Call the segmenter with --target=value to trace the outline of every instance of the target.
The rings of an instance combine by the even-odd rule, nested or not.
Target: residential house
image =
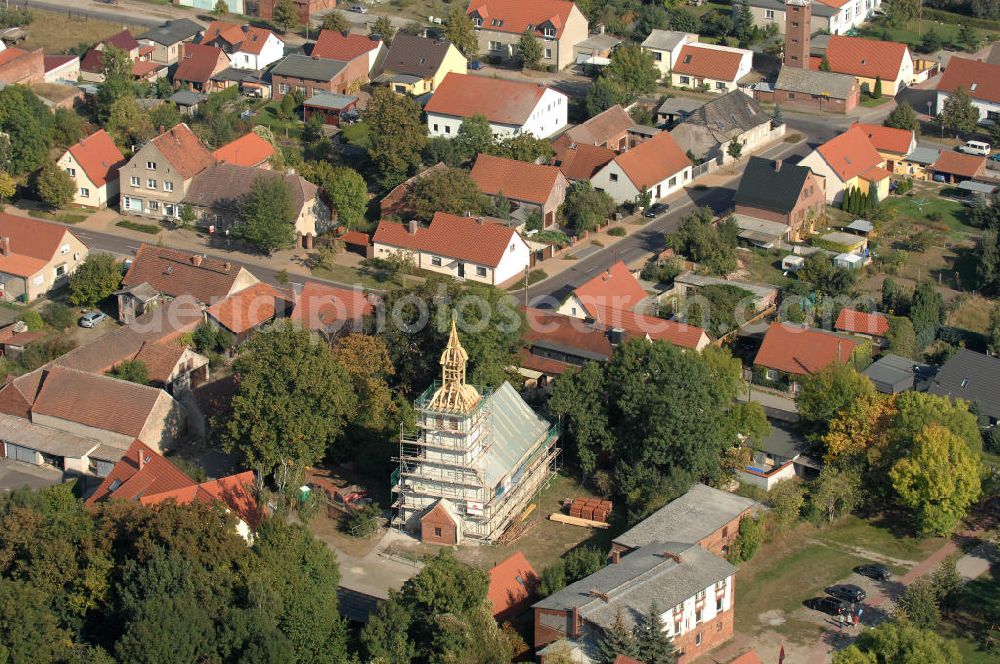
[[[0,51],[0,84],[11,85],[16,84],[31,85],[44,82],[46,69],[44,51],[40,48],[30,51],[12,46]]]
[[[271,69],[272,97],[279,102],[290,90],[295,90],[303,99],[324,92],[343,94],[351,94],[368,81],[367,59],[357,58],[349,62],[317,58],[293,53],[285,58]]]
[[[788,383],[792,392],[796,392],[798,380],[835,363],[846,365],[852,361],[854,351],[860,344],[855,340],[818,329],[786,323],[771,323],[754,360],[754,369],[761,372],[761,377],[768,383]]]
[[[227,13],[242,15],[247,15],[251,14],[255,3],[244,0],[223,0],[227,8]],[[181,6],[204,10],[206,13],[214,11],[217,0],[177,0],[177,4]]]
[[[960,347],[953,356],[940,367],[928,390],[932,394],[957,399],[976,404],[977,414],[989,426],[995,426],[1000,420],[1000,358],[992,357]]]
[[[144,284],[166,297],[175,298],[186,295],[193,297],[196,302],[209,305],[258,282],[257,278],[244,268],[213,257],[142,243],[122,281],[122,288],[131,289]],[[132,309],[128,297],[119,295],[119,311]]]
[[[616,152],[607,148],[593,145],[576,143],[569,139],[563,134],[553,142],[554,155],[552,161],[552,165],[556,166],[569,181],[589,180],[603,167],[616,157]]]
[[[343,334],[361,331],[365,319],[375,313],[372,299],[359,288],[351,289],[307,280],[295,295],[293,308],[289,318],[306,329],[318,332],[330,339]]]
[[[936,112],[940,113],[943,109],[944,101],[960,88],[968,92],[972,98],[972,102],[979,114],[980,123],[994,123],[1000,121],[1000,64],[985,62],[953,55],[937,85],[936,92]]]
[[[412,219],[417,212],[407,203],[407,197],[414,183],[418,180],[427,176],[448,170],[448,166],[441,162],[425,169],[401,183],[388,192],[380,202],[380,219],[392,219],[400,221]]]
[[[225,163],[217,163],[205,169],[194,177],[182,202],[193,207],[199,225],[205,227],[214,226],[217,232],[230,228],[239,223],[239,204],[242,198],[250,193],[256,180],[260,178],[281,179],[288,185],[296,218],[292,220],[297,246],[308,249],[313,247],[314,239],[332,226],[331,210],[319,197],[318,187],[297,174]]]
[[[670,540],[658,540],[651,542],[591,575],[573,583],[534,604],[534,645],[537,649],[560,641],[569,646],[573,661],[596,662],[586,654],[620,616],[630,630],[638,627],[654,598],[662,612],[660,619],[677,652],[677,664],[687,664],[732,637],[735,605],[734,583],[735,567],[724,559],[696,544]],[[547,649],[538,652],[544,662]]]
[[[520,209],[519,218],[523,218],[532,213],[537,212],[541,215],[543,227],[548,227],[555,224],[558,209],[565,199],[566,193],[569,187],[569,181],[556,166],[541,165],[480,153],[471,171],[471,177],[481,192],[495,199],[501,195]]]
[[[801,434],[792,424],[776,419],[771,421],[770,432],[755,447],[750,464],[739,471],[739,481],[768,491],[781,482],[799,477],[806,480],[815,479],[822,467],[822,463],[808,455],[809,445]]]
[[[204,31],[204,27],[194,21],[186,18],[169,21],[142,34],[136,39],[142,44],[154,47],[151,56],[153,62],[165,65],[172,65],[178,62],[182,56],[185,44],[193,43]]]
[[[799,108],[810,109],[826,112],[846,113],[857,107],[860,102],[860,86],[853,76],[828,72],[810,70],[791,66],[782,66],[771,91],[755,90],[755,97],[763,101],[770,101],[785,108]]]
[[[940,176],[947,183],[957,184],[969,180],[973,180],[983,176],[986,170],[986,157],[981,155],[973,155],[952,151],[943,150],[930,168],[936,176]]]
[[[49,83],[57,83],[62,82],[76,84],[80,76],[80,60],[79,56],[73,55],[44,55],[43,59],[44,69],[44,82]]]
[[[824,218],[826,205],[825,180],[815,175],[808,167],[760,157],[751,157],[747,162],[734,198],[735,214],[781,223],[787,226],[789,239],[799,242],[812,231],[813,222]]]
[[[357,96],[321,92],[309,98],[303,102],[303,120],[308,123],[314,115],[321,117],[323,125],[340,126],[343,114],[356,110],[359,99]]]
[[[487,119],[495,135],[502,138],[525,133],[544,139],[567,126],[568,96],[543,85],[457,73],[448,73],[425,107],[430,136],[455,137],[463,120],[478,114]]]
[[[678,59],[680,52],[684,45],[698,41],[698,35],[678,31],[653,29],[641,45],[643,50],[651,53],[662,78],[666,78],[670,73],[674,64]]]
[[[575,63],[574,46],[588,38],[589,30],[587,19],[574,2],[567,0],[536,0],[528,4],[515,0],[471,0],[466,12],[471,17],[479,39],[479,51],[504,60],[510,60],[518,57],[518,44],[522,34],[529,29],[541,43],[542,53],[540,65],[561,70]]]
[[[522,278],[526,270],[531,264],[531,252],[524,240],[502,220],[479,217],[468,217],[436,212],[429,226],[425,227],[412,220],[407,226],[389,221],[380,222],[373,237],[374,258],[386,258],[401,251],[413,257],[418,268],[497,286],[504,285]]]
[[[704,104],[701,100],[682,97],[669,97],[663,101],[656,111],[656,121],[659,125],[663,125],[668,129],[672,128],[686,119]]]
[[[605,31],[602,25],[599,32],[590,34],[586,39],[574,45],[573,50],[576,65],[603,67],[609,65],[611,55],[618,46],[622,43],[621,39]]]
[[[217,301],[205,310],[206,320],[212,325],[233,334],[233,345],[238,346],[248,340],[257,330],[278,318],[284,318],[292,308],[291,293],[284,293],[267,283],[259,282]]]
[[[881,125],[860,123],[856,125],[864,130],[873,146],[885,160],[885,169],[896,175],[908,175],[908,163],[907,155],[911,154],[916,148],[915,132],[911,130],[898,129]]]
[[[435,39],[399,33],[393,40],[384,59],[379,68],[381,73],[373,80],[377,83],[389,85],[396,93],[418,96],[435,91],[449,74],[465,74],[467,70],[467,59],[452,43],[443,39]]]
[[[65,284],[70,276],[88,255],[88,247],[66,226],[0,213],[0,298],[9,301],[30,302],[44,295],[54,288]]]
[[[215,46],[224,49],[228,53],[232,53],[234,49],[242,40],[244,35],[242,25],[220,20],[214,20],[206,27],[202,36],[198,43],[205,45]]]
[[[499,622],[509,621],[527,610],[536,594],[539,577],[536,571],[521,551],[516,551],[507,558],[493,566],[488,572],[489,576],[488,598],[491,604],[493,617]]]
[[[260,516],[256,500],[253,496],[254,472],[248,471],[198,484],[156,451],[137,438],[125,452],[99,486],[86,500],[87,505],[113,499],[135,501],[147,506],[160,504],[170,499],[181,505],[196,502],[212,503],[219,502],[236,519],[236,532],[250,544],[253,531],[258,525]]]
[[[819,0],[811,3],[812,31],[825,31],[833,35],[844,34],[868,21],[882,5],[882,0]],[[773,24],[777,26],[779,34],[784,34],[786,29],[786,13],[784,0],[749,0],[751,12],[754,18],[754,24],[763,28]]]
[[[884,168],[885,160],[875,148],[862,127],[853,126],[845,132],[821,145],[803,159],[799,164],[810,168],[815,175],[824,179],[826,199],[828,203],[840,203],[847,188],[855,188],[865,193],[874,189],[878,195],[878,200],[885,200],[889,194],[888,189],[891,173]]]
[[[219,21],[213,21],[206,30],[200,44],[219,47],[228,55],[233,68],[258,71],[283,58],[285,43],[273,31],[264,28],[248,25],[241,25]]]
[[[185,46],[183,55],[173,75],[173,82],[192,91],[208,93],[214,90],[216,85],[212,79],[215,75],[231,66],[231,60],[229,55],[219,47],[205,44],[189,44]]]
[[[628,149],[628,130],[636,124],[620,104],[616,104],[578,125],[571,127],[564,132],[557,140],[568,140],[571,144],[598,146],[618,152]]]
[[[692,163],[668,131],[662,133],[617,156],[593,176],[592,183],[596,188],[607,192],[617,204],[633,201],[645,190],[651,193],[654,202],[662,199],[679,190],[692,179]]]
[[[647,298],[648,294],[622,260],[618,260],[607,270],[594,277],[575,289],[559,307],[557,313],[578,318],[598,319],[601,309],[611,309],[632,310],[641,302]]]
[[[218,163],[226,163],[239,166],[269,169],[269,160],[276,152],[274,145],[255,132],[251,131],[246,134],[224,145],[211,154]]]
[[[729,153],[729,145],[735,140],[741,147],[741,156],[747,156],[756,148],[766,143],[773,137],[771,115],[763,109],[757,101],[738,90],[725,94],[702,105],[670,132],[682,151],[699,159],[712,159],[733,160]]]
[[[100,83],[104,80],[103,65],[103,52],[107,47],[112,46],[125,52],[133,64],[132,76],[137,80],[153,81],[166,75],[167,69],[163,64],[153,60],[154,46],[139,43],[128,30],[124,30],[99,43],[84,54],[80,62],[80,78],[84,81]]]
[[[121,196],[120,210],[124,214],[133,214],[155,218],[176,219],[180,217],[180,207],[194,176],[215,163],[212,155],[184,122],[152,139],[138,149],[119,172]]]
[[[888,345],[888,337],[890,329],[889,318],[885,314],[863,312],[845,307],[841,310],[833,328],[838,332],[850,334],[871,340],[876,347],[884,347]]]
[[[309,55],[313,57],[349,62],[359,58],[366,58],[370,78],[386,54],[387,49],[385,43],[378,37],[364,34],[326,30],[321,30],[318,38]]]
[[[824,55],[832,72],[854,76],[862,89],[874,93],[877,81],[881,81],[882,94],[894,96],[911,83],[914,76],[914,63],[908,47],[903,43],[875,40],[859,37],[831,35]]]
[[[672,85],[679,87],[704,88],[709,91],[723,93],[737,90],[739,81],[751,72],[753,53],[749,50],[696,42],[682,45],[676,60],[672,62],[671,77]]]
[[[106,207],[119,193],[118,170],[125,162],[124,156],[104,129],[100,129],[67,149],[56,164],[74,179],[76,186],[73,199],[75,204],[87,207],[98,208]]]
[[[337,0],[292,0],[292,4],[295,9],[299,25],[310,25],[314,19],[329,10],[338,7]],[[278,5],[280,0],[258,0],[258,17],[265,19],[274,19],[274,8]],[[201,3],[207,0],[194,0]]]

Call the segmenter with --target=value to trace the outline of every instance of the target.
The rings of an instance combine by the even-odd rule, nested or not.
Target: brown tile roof
[[[518,34],[523,33],[528,27],[532,27],[536,35],[543,35],[542,28],[549,25],[556,30],[555,37],[560,38],[574,6],[574,2],[567,0],[533,0],[527,3],[520,0],[471,0],[466,12],[469,16],[474,13],[482,19],[482,29]],[[495,19],[500,24],[494,24]]]
[[[419,226],[415,233],[410,233],[406,226],[394,222],[380,221],[372,242],[391,246],[436,254],[485,266],[497,267],[517,233],[499,219],[465,217],[437,211],[428,227]]]
[[[189,44],[184,47],[183,55],[173,76],[174,81],[192,82],[204,84],[210,80],[212,76],[228,66],[229,58],[220,48],[203,44]]]
[[[154,245],[141,244],[122,283],[125,288],[146,282],[159,292],[170,296],[191,295],[200,302],[210,303],[229,295],[243,268],[214,258]]]
[[[105,184],[109,178],[117,176],[117,170],[126,160],[110,136],[104,129],[101,129],[68,148],[70,153],[96,187]]]
[[[270,36],[274,33],[270,30],[264,28],[253,26],[246,26],[243,38],[237,48],[238,51],[256,55],[259,55],[266,44]]]
[[[551,348],[557,346],[564,349],[570,354],[576,353],[578,357],[607,360],[611,356],[613,348],[608,337],[608,329],[599,324],[547,310],[525,308],[527,324],[524,335],[524,344],[530,348],[536,346]]]
[[[884,314],[870,313],[845,308],[840,311],[834,328],[840,331],[884,337],[889,333],[889,320]]]
[[[147,495],[184,488],[193,484],[191,479],[170,462],[139,440],[135,440],[94,492],[85,502],[89,505],[111,498],[126,500],[135,500]]]
[[[859,123],[855,126],[860,127],[866,134],[876,150],[901,155],[909,154],[914,138],[914,132],[910,130],[899,129],[880,125]]]
[[[553,143],[554,151],[553,163],[569,180],[588,180],[601,168],[614,159],[616,153],[610,149],[589,144],[575,143],[564,135]]]
[[[548,201],[560,180],[564,178],[559,169],[553,166],[541,165],[480,153],[471,171],[471,177],[482,192],[492,196],[502,193],[511,200],[528,202],[542,205]]]
[[[452,45],[449,41],[428,38],[404,34],[396,36],[388,49],[382,67],[383,71],[420,77],[426,79],[435,76],[441,67]]]
[[[190,178],[215,163],[214,158],[198,138],[185,123],[181,123],[152,139],[151,142],[169,163],[185,179]]]
[[[600,307],[610,307],[616,309],[631,310],[648,295],[626,266],[623,261],[619,260],[606,271],[602,272],[577,288],[573,292],[590,315],[595,318]]]
[[[906,44],[888,41],[878,41],[864,38],[835,35],[831,35],[825,53],[831,72],[847,74],[874,79],[878,77],[887,82],[897,81],[904,58],[909,53]]]
[[[632,182],[636,188],[650,187],[689,167],[692,163],[669,132],[661,132],[652,138],[617,156],[615,160]]]
[[[674,73],[725,81],[735,81],[743,58],[742,53],[708,47],[694,43],[683,46],[672,69]]]
[[[343,33],[331,30],[321,30],[310,56],[348,62],[367,54],[381,45],[381,41],[373,40],[369,36],[355,33]]]
[[[631,338],[647,338],[652,341],[663,341],[681,347],[700,351],[711,342],[705,330],[693,325],[665,319],[659,317],[636,313],[632,311],[604,306],[598,306],[595,319],[609,329],[623,329]]]
[[[973,59],[955,56],[951,58],[937,86],[937,90],[941,92],[954,92],[960,87],[965,89],[974,98],[995,103],[1000,103],[1000,64],[992,64]],[[994,46],[994,52],[1000,52],[1000,47]]]
[[[186,351],[186,347],[176,342],[154,342],[148,341],[143,343],[133,359],[140,362],[147,368],[149,380],[153,383],[165,384],[169,382],[174,371]]]
[[[252,491],[254,480],[254,471],[245,471],[238,474],[195,485],[189,478],[189,485],[156,493],[147,493],[139,498],[139,502],[144,505],[156,505],[171,500],[183,505],[196,501],[208,503],[220,501],[253,529],[258,525],[260,515]]]
[[[46,333],[42,331],[31,331],[25,330],[18,332],[15,328],[22,324],[16,322],[0,328],[0,346],[4,346],[25,347],[36,341],[45,338]]]
[[[241,42],[244,34],[243,29],[239,24],[223,21],[212,21],[205,30],[202,40],[205,43],[213,41],[221,37],[222,40],[233,46]]]
[[[855,125],[842,134],[819,146],[817,150],[830,167],[842,181],[846,182],[873,168],[881,165],[884,161],[870,141],[864,129]]]
[[[79,56],[73,55],[44,55],[43,58],[44,66],[46,73],[50,72],[68,63],[79,59]]]
[[[616,104],[581,124],[567,130],[563,135],[576,144],[599,145],[605,145],[610,141],[615,142],[626,134],[629,128],[636,124],[621,105]]]
[[[145,78],[149,73],[166,67],[165,65],[151,61],[140,61],[142,60],[133,62],[133,69],[132,73],[135,78]]]
[[[269,284],[260,282],[225,298],[207,309],[207,313],[226,329],[235,334],[241,334],[250,330],[275,318],[276,315],[283,315],[289,303],[279,291]]]
[[[489,572],[488,598],[491,603],[493,616],[499,620],[512,617],[525,610],[534,595],[539,578],[536,571],[521,551],[517,551],[503,561],[495,565]]]
[[[349,289],[307,280],[295,300],[295,305],[290,316],[291,320],[296,321],[307,329],[326,331],[348,321],[358,321],[374,312],[374,308],[361,289]]]
[[[942,150],[939,156],[932,166],[933,170],[944,173],[972,178],[981,174],[985,168],[987,157],[979,155],[971,155],[953,151]]]
[[[127,53],[139,48],[139,43],[127,28],[102,41],[100,44],[111,45],[127,52]]]
[[[849,339],[817,329],[785,323],[772,323],[768,329],[753,364],[795,375],[805,375],[814,373],[836,362],[847,365],[857,344],[854,340]]]
[[[193,178],[183,202],[200,207],[226,209],[238,209],[239,199],[250,192],[255,181],[259,178],[275,179],[281,178],[289,185],[293,205],[298,214],[306,202],[316,199],[318,192],[318,187],[297,174],[273,171],[268,169],[225,163],[217,163],[198,174]]]
[[[44,267],[55,257],[68,234],[73,234],[64,226],[24,217],[17,217],[4,213],[0,213],[0,238],[6,237],[10,239],[10,252],[7,256],[0,254],[0,272],[23,277],[30,277]]]
[[[479,113],[493,123],[519,126],[526,123],[547,89],[544,85],[490,78],[465,74],[448,73],[425,106],[425,112],[462,117],[470,117]]]
[[[53,366],[44,370],[44,380],[31,409],[32,414],[44,415],[82,424],[86,426],[134,437],[140,436],[160,396],[165,393],[159,389],[110,377]]]
[[[275,154],[275,148],[271,143],[252,131],[222,146],[213,153],[213,157],[218,161],[243,166],[259,166]]]

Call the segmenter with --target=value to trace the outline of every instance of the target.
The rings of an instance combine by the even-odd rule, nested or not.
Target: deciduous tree
[[[332,209],[336,212],[338,223],[348,228],[356,228],[364,222],[369,198],[366,181],[359,173],[350,167],[342,166],[336,167],[326,161],[308,162],[303,169],[303,176],[320,187],[329,200]]]
[[[559,214],[568,228],[578,235],[591,230],[603,223],[611,217],[616,207],[614,200],[605,192],[597,191],[588,180],[573,182],[559,210]]]
[[[322,30],[328,30],[341,33],[350,31],[350,23],[344,13],[335,9],[325,13],[320,26]]]
[[[478,187],[467,171],[455,168],[432,172],[416,180],[405,196],[406,205],[414,211],[413,218],[422,221],[429,222],[433,217],[435,212],[446,212],[459,215],[467,213],[480,214],[488,212],[490,205],[489,199],[479,191]]]
[[[290,187],[283,178],[258,176],[250,190],[239,202],[239,221],[233,230],[236,237],[252,245],[267,255],[275,250],[291,246],[294,241],[294,222],[297,215],[292,199]]]
[[[602,76],[614,83],[622,90],[629,103],[639,96],[654,91],[658,80],[660,76],[660,72],[653,59],[652,53],[643,49],[637,45],[622,45],[612,52],[610,64],[606,67]]]
[[[868,377],[858,372],[851,366],[836,362],[805,377],[800,384],[800,389],[796,399],[801,420],[815,434],[825,433],[825,425],[843,409],[859,399],[875,396],[875,387]]]
[[[274,6],[272,19],[274,23],[283,33],[287,33],[291,29],[299,24],[299,18],[294,3],[290,0],[279,0]]]
[[[850,470],[840,470],[832,466],[826,466],[820,473],[819,477],[811,494],[811,500],[815,508],[831,523],[838,518],[851,512],[860,502],[861,481],[856,471]]]
[[[945,99],[941,113],[944,127],[959,133],[970,133],[975,131],[979,118],[979,111],[973,106],[971,95],[964,87],[959,87]]]
[[[492,129],[486,117],[480,114],[476,114],[463,120],[454,139],[457,149],[465,160],[474,159],[481,153],[491,153],[495,143]]]
[[[421,118],[421,109],[411,98],[393,93],[388,87],[380,86],[375,89],[368,106],[367,117],[371,131],[369,156],[383,185],[391,187],[405,180],[420,164],[420,156],[427,142],[427,129]]]
[[[122,278],[121,266],[112,254],[102,253],[90,253],[71,276],[69,284],[70,293],[69,302],[74,305],[92,307],[111,295],[120,286]]]
[[[627,95],[621,85],[607,77],[600,75],[588,89],[585,101],[585,106],[588,116],[592,117],[615,105],[628,102]]]
[[[101,64],[103,80],[99,85],[96,100],[97,115],[100,122],[106,123],[110,115],[110,110],[113,104],[121,98],[134,96],[132,81],[133,63],[127,52],[112,45],[106,45],[101,52]]]
[[[59,208],[71,203],[76,190],[75,180],[53,162],[45,164],[37,174],[35,180],[35,189],[40,199],[52,208]]]
[[[518,44],[518,55],[522,68],[527,69],[536,69],[543,55],[542,44],[535,36],[532,28],[526,28],[520,37]]]
[[[907,102],[901,102],[886,118],[883,123],[887,127],[914,131],[919,134],[920,124],[916,117],[916,114],[912,106]]]
[[[391,45],[396,32],[395,28],[392,24],[390,17],[386,15],[379,15],[371,25],[368,33],[373,36],[379,36],[387,45]]]
[[[225,0],[217,0],[213,8],[212,13],[217,18],[221,18],[229,13],[229,8]]]
[[[567,436],[564,445],[569,445],[565,451],[568,458],[575,459],[584,475],[591,475],[596,469],[599,456],[610,451],[614,441],[610,424],[607,418],[606,389],[604,368],[596,362],[589,362],[579,369],[572,369],[561,375],[555,383],[549,402],[549,407],[564,418]]]
[[[942,296],[930,281],[921,281],[915,289],[911,301],[909,317],[913,325],[916,336],[917,350],[921,350],[934,341],[940,327],[944,322],[946,313]]]
[[[445,38],[449,41],[467,58],[473,58],[478,52],[478,38],[472,20],[462,7],[454,7],[448,12],[444,33]]]
[[[139,384],[146,385],[149,383],[149,370],[146,364],[142,360],[124,360],[116,365],[112,368],[111,375],[122,380]]]
[[[834,654],[834,664],[898,664],[918,663],[923,664],[952,664],[963,660],[954,643],[934,631],[921,629],[904,621],[896,620],[888,620],[871,629],[863,631],[854,644],[846,649]]]

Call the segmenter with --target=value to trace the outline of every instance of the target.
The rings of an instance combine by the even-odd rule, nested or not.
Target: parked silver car
[[[92,328],[107,319],[107,315],[99,311],[91,311],[84,314],[79,320],[79,326],[87,328]]]

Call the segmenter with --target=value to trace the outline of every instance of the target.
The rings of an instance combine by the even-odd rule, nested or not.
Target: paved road
[[[85,7],[77,0],[9,0],[10,6],[34,8],[58,12],[72,10],[74,16],[80,16],[114,22],[124,22],[130,25],[137,26],[155,27],[161,25],[165,19],[146,16],[131,11]]]

